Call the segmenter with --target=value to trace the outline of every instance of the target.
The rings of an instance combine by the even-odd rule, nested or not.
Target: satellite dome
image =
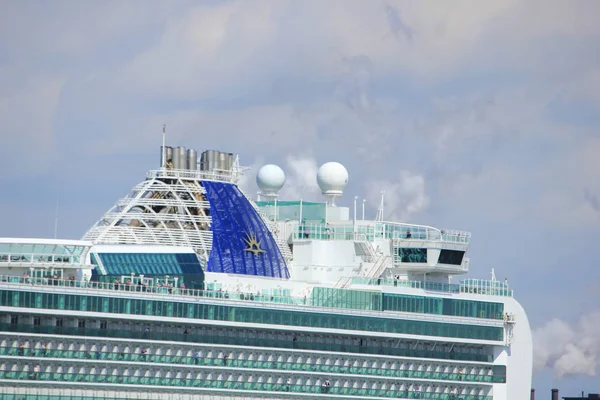
[[[345,167],[341,164],[337,162],[329,162],[322,165],[319,169],[317,175],[317,181],[323,195],[334,198],[333,197],[342,195],[344,189],[348,182],[348,173]]]
[[[275,194],[282,188],[285,183],[286,179],[284,172],[279,166],[272,164],[268,164],[263,166],[259,169],[257,173],[256,180],[258,186],[263,194]]]

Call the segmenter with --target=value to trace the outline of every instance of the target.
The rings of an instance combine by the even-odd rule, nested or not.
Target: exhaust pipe
[[[535,400],[535,389],[532,388],[531,391],[530,400]]]
[[[552,394],[552,400],[558,400],[559,398],[559,390],[557,389],[553,389],[551,390]]]

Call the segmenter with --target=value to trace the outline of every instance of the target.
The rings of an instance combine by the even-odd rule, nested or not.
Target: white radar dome
[[[337,162],[329,162],[322,165],[319,169],[317,175],[317,182],[321,190],[323,195],[331,197],[339,196],[343,195],[343,191],[348,182],[348,173],[345,167],[341,164]]]
[[[258,170],[256,178],[257,185],[264,194],[275,194],[282,188],[285,183],[286,179],[284,172],[279,166],[272,164],[268,164],[263,166]]]

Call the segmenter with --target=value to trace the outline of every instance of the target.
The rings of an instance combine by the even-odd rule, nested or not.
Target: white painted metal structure
[[[98,244],[129,244],[187,246],[192,247],[203,260],[208,260],[212,244],[211,220],[206,192],[200,181],[213,181],[237,183],[244,169],[236,158],[232,170],[214,170],[208,171],[176,170],[169,168],[148,171],[146,180],[134,186],[128,195],[119,201],[84,235],[83,239]],[[291,259],[289,248],[283,242],[279,242],[281,252],[286,259]],[[271,221],[265,217],[265,222],[272,227]]]
[[[3,303],[0,308],[0,393],[5,399],[17,394],[30,398],[38,394],[59,396],[52,399],[92,397],[110,399],[239,399],[246,398],[279,399],[322,398],[377,399],[381,398],[459,400],[528,400],[531,386],[532,346],[530,329],[526,314],[507,284],[498,281],[468,280],[452,285],[451,276],[468,273],[471,265],[467,256],[454,263],[443,263],[442,251],[464,253],[472,240],[468,232],[443,230],[432,227],[383,220],[383,196],[376,220],[349,218],[349,208],[325,205],[325,218],[310,220],[299,201],[299,218],[276,218],[278,211],[261,214],[287,263],[292,279],[205,272],[205,291],[174,288],[167,292],[154,288],[139,290],[95,282],[78,285],[44,285],[0,276],[0,292],[25,292],[32,298],[50,293],[78,296],[109,297],[115,301],[132,301],[127,315],[110,310],[32,308]],[[202,180],[237,183],[242,171],[237,159],[230,170],[200,170],[171,169],[164,145],[160,161],[165,167],[149,172],[145,181],[135,186],[126,198],[118,201],[84,236],[85,242],[78,242],[91,253],[180,252],[193,251],[207,261],[213,248],[211,211]],[[451,300],[462,304],[491,303],[503,306],[502,318],[411,310],[363,309],[347,304],[313,303],[313,295],[322,289],[357,295],[390,295],[415,299]],[[477,338],[466,331],[462,337],[411,333],[378,329],[362,330],[349,326],[327,327],[312,325],[312,319],[340,317],[345,319],[398,320],[430,326],[463,326],[500,329],[502,338]],[[305,323],[270,322],[239,319],[229,310],[226,317],[177,317],[134,312],[136,305],[153,301],[163,301],[166,308],[212,306],[240,312],[251,309],[274,314],[285,312],[303,316]],[[72,334],[75,329],[112,330],[114,338]],[[26,378],[67,374],[73,381]],[[35,326],[56,327],[72,330],[37,333]],[[505,382],[493,380],[498,368],[506,368]],[[218,155],[206,154],[206,166],[217,161]],[[188,341],[187,330],[202,339]],[[347,177],[335,188],[340,194]],[[20,332],[16,329],[21,323],[30,327]],[[40,268],[33,261],[23,268]],[[23,348],[32,352],[14,357]],[[0,246],[19,240],[5,239]],[[48,358],[45,348],[54,351]],[[422,259],[407,259],[415,254]]]

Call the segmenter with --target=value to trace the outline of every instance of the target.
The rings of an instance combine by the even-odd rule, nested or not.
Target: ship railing
[[[176,346],[180,348],[209,348],[223,350],[229,349],[233,350],[235,346],[269,347],[275,350],[284,352],[289,349],[294,349],[316,351],[361,353],[364,357],[374,356],[379,359],[383,355],[418,358],[433,358],[455,362],[475,363],[484,368],[493,362],[494,358],[491,354],[483,353],[472,353],[468,346],[456,346],[449,349],[445,346],[418,349],[413,346],[402,347],[397,344],[387,348],[385,354],[381,352],[381,347],[360,346],[358,341],[353,344],[330,341],[322,343],[301,340],[296,342],[287,338],[271,339],[262,339],[256,336],[234,335],[230,338],[217,333],[192,331],[187,335],[183,332],[178,333],[168,332],[148,332],[136,330],[123,331],[107,329],[61,327],[59,333],[54,326],[18,325],[12,325],[8,323],[0,323],[0,330],[9,342],[21,339],[30,344],[39,343],[37,349],[26,346],[22,355],[29,356],[29,352],[38,351],[43,341],[47,343],[57,340],[67,346],[70,342],[95,342],[94,337],[106,337],[108,345],[115,345],[126,344],[145,347],[151,341],[160,341],[167,345]],[[46,353],[50,358],[56,353],[50,345]],[[495,375],[502,380],[492,383],[504,383],[505,375]],[[457,380],[459,375],[456,371],[452,380]],[[129,352],[126,356],[142,355]],[[2,354],[0,346],[0,356],[13,354]],[[19,348],[12,347],[19,354]],[[71,337],[65,341],[65,335]],[[148,353],[148,358],[153,356]]]
[[[213,355],[202,356],[203,366],[223,366],[223,357],[218,353],[236,350],[220,343],[223,338],[213,335],[193,333],[187,337],[199,343],[177,343],[171,354],[143,354],[139,351],[146,347],[148,343],[141,343],[137,341],[111,337],[106,349],[98,346],[95,352],[92,343],[78,351],[56,348],[27,347],[21,348],[12,345],[10,337],[7,344],[0,346],[0,356],[27,357],[38,357],[78,359],[92,359],[107,361],[146,362],[161,364],[193,365],[200,360],[187,351],[197,348],[213,347]],[[457,380],[462,377],[464,381],[478,383],[501,383],[504,377],[500,374],[494,375],[491,368],[482,363],[473,368],[475,372],[439,371],[425,370],[395,369],[392,363],[366,369],[359,363],[348,360],[333,364],[322,363],[310,359],[305,362],[283,361],[271,361],[277,369],[294,371],[305,370],[316,372],[360,372],[369,376],[394,376],[398,378],[411,378],[449,380]],[[78,346],[79,338],[70,338],[66,340],[58,335],[45,336],[37,333],[27,333],[19,332],[19,338],[35,343],[41,339],[51,343],[53,339],[67,347],[73,342]],[[253,355],[240,350],[233,362],[226,363],[239,368],[263,368],[264,360],[253,359]],[[454,360],[464,361],[456,353],[447,351],[402,349],[410,356],[418,356],[426,352],[445,358],[452,356]],[[310,349],[311,342],[292,342],[285,340],[277,340],[278,350],[284,353],[289,347],[302,350]],[[372,353],[364,352],[365,347],[358,345],[336,345],[343,346],[363,353],[365,361],[372,363],[380,359],[369,357]],[[124,353],[110,347],[115,343],[132,345],[131,351]],[[273,339],[256,339],[252,342],[246,341],[246,343],[260,343],[272,348],[275,343]],[[154,340],[156,336],[149,333],[142,338]],[[176,355],[179,348],[188,355]],[[493,362],[491,358],[482,362]],[[0,323],[0,329],[4,328]]]
[[[140,285],[136,283],[91,281],[67,279],[55,279],[51,276],[40,277],[36,276],[19,277],[19,276],[0,275],[0,282],[5,283],[85,288],[90,289],[163,294],[171,294],[188,296],[259,301],[300,305],[312,305],[310,299],[305,296],[301,297],[285,296],[274,294],[236,292],[232,291],[191,289],[179,287],[153,286]],[[351,277],[351,285],[365,285],[397,287],[452,293],[461,293],[513,297],[513,290],[503,283],[498,281],[479,280],[473,279],[465,280],[458,284],[375,278],[364,277]]]
[[[463,281],[459,284],[455,284],[431,282],[403,280],[370,278],[364,277],[354,277],[351,284],[360,285],[365,285],[384,286],[417,289],[423,289],[427,291],[433,291],[451,293],[458,293],[473,294],[508,297],[513,297],[513,290],[497,281],[475,280],[469,280]]]
[[[387,267],[390,256],[381,255],[371,266],[364,271],[364,277],[369,278],[376,278],[380,276]]]
[[[216,169],[208,171],[202,170],[172,169],[168,168],[157,169],[148,171],[146,175],[146,179],[161,178],[168,178],[194,180],[204,180],[228,182],[234,183],[238,177],[239,173],[233,170],[220,170]]]
[[[405,240],[419,240],[436,241],[468,244],[471,239],[471,233],[465,231],[455,230],[439,229],[431,226],[421,225],[390,222],[384,222],[382,229],[382,234],[386,239]]]
[[[162,286],[154,285],[154,286],[139,284],[139,278],[136,276],[133,281],[129,280],[122,282],[119,279],[113,282],[90,281],[74,279],[55,279],[51,276],[46,276],[42,277],[36,276],[16,276],[0,275],[0,283],[34,286],[45,286],[51,288],[73,288],[91,290],[108,291],[114,293],[138,293],[181,296],[191,297],[220,299],[243,300],[248,300],[260,302],[270,302],[282,304],[299,305],[310,305],[310,299],[307,297],[299,297],[285,296],[274,294],[267,294],[244,292],[230,292],[222,289],[214,290],[189,289],[184,287]]]
[[[451,230],[442,230],[432,227],[421,225],[408,224],[388,222],[365,225],[361,223],[355,226],[353,223],[345,224],[329,224],[304,222],[299,225],[294,227],[294,239],[300,240],[304,239],[321,240],[343,240],[366,241],[372,242],[376,239],[390,239],[396,242],[417,240],[469,244],[471,239],[471,233],[463,231]]]
[[[0,287],[7,285],[25,286],[52,292],[69,293],[76,293],[83,290],[87,292],[102,295],[109,293],[113,296],[146,296],[163,300],[168,296],[173,300],[203,300],[230,305],[248,306],[250,303],[289,310],[303,310],[307,308],[327,313],[335,312],[361,316],[374,316],[374,311],[392,317],[414,320],[419,320],[432,322],[474,324],[492,326],[499,326],[503,324],[500,320],[429,314],[376,309],[350,308],[345,305],[324,304],[322,300],[314,299],[309,296],[299,297],[272,295],[268,294],[231,292],[219,290],[214,291],[194,289],[186,289],[171,287],[147,286],[136,284],[89,281],[66,279],[57,279],[34,277],[24,277],[0,275]]]
[[[372,240],[366,232],[355,232],[353,226],[332,226],[325,224],[300,224],[302,225],[295,226],[293,232],[293,238],[296,240],[334,240],[367,241]]]
[[[299,383],[296,378],[287,382],[267,380],[248,381],[201,377],[194,374],[186,380],[189,388],[228,391],[257,392],[256,396],[247,395],[243,398],[265,398],[264,393],[271,394],[266,398],[290,398],[296,393],[296,397],[311,398],[403,398],[437,400],[493,400],[492,396],[468,394],[452,395],[448,393],[441,393],[403,389],[392,387],[381,387],[376,383],[363,387],[350,386],[353,382],[331,377],[331,382],[326,386],[324,378],[315,378],[313,383]],[[153,389],[170,388],[182,385],[182,379],[174,374],[165,376],[158,372],[150,372],[145,375],[117,375],[101,370],[83,373],[79,369],[72,372],[40,371],[39,373],[25,368],[25,365],[16,363],[13,370],[0,370],[0,380],[22,381],[24,385],[17,385],[27,389],[28,396],[19,394],[14,396],[7,394],[1,398],[10,399],[40,398],[53,399],[75,399],[88,398],[71,389],[56,389],[61,395],[38,395],[44,391],[29,390],[29,386],[34,387],[29,381],[44,382],[50,385],[59,382],[88,382],[91,386],[100,384],[104,387],[116,388],[142,386],[146,391],[149,386]],[[119,400],[134,397],[116,397],[113,392],[95,390],[94,400]],[[227,397],[214,395],[211,399]],[[208,396],[194,396],[194,398],[208,398]],[[141,398],[149,398],[146,392]],[[12,388],[6,388],[13,393]],[[167,398],[166,394],[161,398]]]

